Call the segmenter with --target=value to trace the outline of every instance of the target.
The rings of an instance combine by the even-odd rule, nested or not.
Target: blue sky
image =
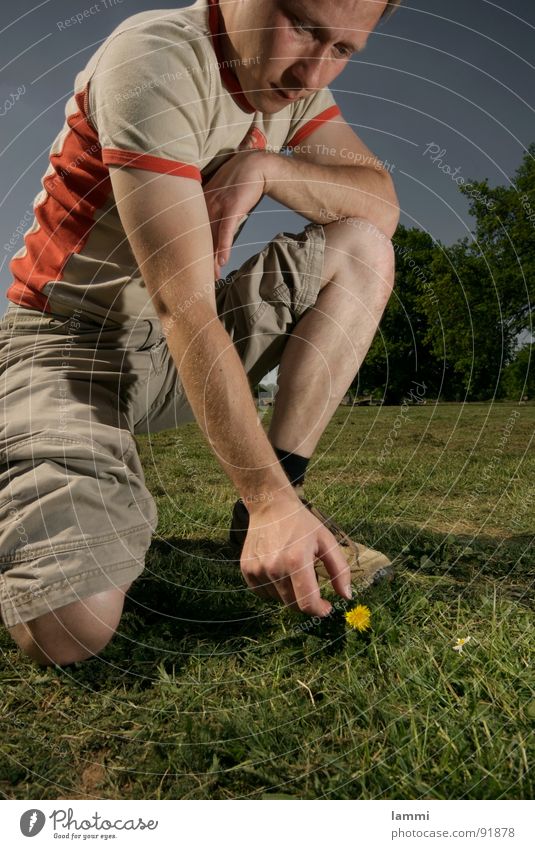
[[[345,116],[369,147],[382,159],[390,163],[400,199],[403,224],[420,227],[446,243],[469,234],[472,225],[467,204],[451,177],[446,176],[425,152],[432,143],[444,152],[441,160],[467,179],[488,177],[491,184],[506,183],[519,164],[526,146],[535,139],[533,45],[535,41],[535,5],[532,0],[508,0],[507,7],[485,0],[406,0],[398,13],[374,33],[365,52],[354,59],[331,88]],[[9,257],[3,247],[28,213],[41,186],[40,180],[47,166],[49,147],[63,124],[63,108],[72,91],[74,76],[113,28],[126,17],[149,8],[178,8],[189,3],[152,3],[139,0],[103,0],[93,3],[53,0],[33,4],[24,0],[4,8],[0,37],[0,163],[0,288],[5,291],[10,282]],[[299,231],[305,220],[272,202],[264,200],[244,230],[227,268],[228,272],[282,230]],[[60,25],[63,20],[85,9],[93,9],[82,23],[67,29]]]

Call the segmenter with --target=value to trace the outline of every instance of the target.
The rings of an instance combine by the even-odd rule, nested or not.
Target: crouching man
[[[332,610],[318,583],[328,579],[341,597],[351,598],[351,585],[367,586],[391,573],[388,558],[354,541],[304,498],[303,482],[310,457],[368,351],[393,286],[394,262],[391,239],[398,222],[398,205],[391,177],[343,118],[328,87],[396,3],[371,0],[201,0],[184,9],[142,12],[123,21],[79,73],[34,209],[35,219],[11,265],[10,305],[1,322],[1,391],[7,416],[3,424],[0,523],[0,607],[4,623],[19,646],[39,663],[67,664],[99,653],[117,630],[129,585],[140,575],[158,516],[138,458],[134,434],[159,431],[196,420],[212,451],[239,493],[231,521],[231,539],[238,547],[243,578],[253,592],[312,615],[325,616]],[[250,212],[266,194],[311,221],[300,234],[281,233],[236,271],[222,277],[234,241]],[[279,389],[268,435],[259,425],[251,387],[278,363]]]

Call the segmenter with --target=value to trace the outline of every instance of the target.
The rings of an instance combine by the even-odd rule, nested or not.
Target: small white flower
[[[463,652],[463,648],[465,644],[469,642],[471,638],[472,637],[468,636],[463,638],[458,638],[456,644],[452,647],[454,651],[461,653]]]

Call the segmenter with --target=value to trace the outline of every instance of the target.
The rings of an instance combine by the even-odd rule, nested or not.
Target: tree
[[[395,289],[367,358],[351,388],[360,394],[381,394],[388,403],[400,402],[414,381],[426,384],[426,394],[450,400],[481,400],[502,395],[512,379],[502,380],[503,370],[515,359],[520,332],[531,331],[535,288],[535,147],[534,143],[528,150],[510,185],[491,188],[486,181],[472,181],[460,188],[470,199],[470,211],[476,220],[472,239],[461,240],[449,247],[435,242],[423,231],[399,227],[394,238],[397,264]]]
[[[531,329],[535,291],[535,142],[529,146],[509,186],[489,187],[487,181],[475,182],[460,188],[464,194],[471,197],[470,211],[476,220],[475,241],[494,281],[499,297],[504,319],[516,333]]]
[[[478,250],[465,239],[435,252],[430,269],[433,285],[432,292],[423,293],[421,302],[428,318],[425,338],[435,357],[443,363],[448,378],[443,385],[443,397],[449,400],[481,400],[499,396],[501,371],[510,358],[515,347],[516,332],[504,319],[502,304],[493,277]]]
[[[535,144],[527,152],[510,185],[490,188],[487,181],[472,181],[460,190],[471,198],[470,211],[476,220],[472,240],[465,239],[435,254],[430,271],[437,300],[432,301],[427,295],[425,310],[430,320],[426,338],[432,346],[434,354],[452,365],[455,374],[469,400],[482,400],[503,394],[502,371],[516,354],[519,333],[530,329],[535,291]],[[449,389],[459,398],[459,388],[454,380]]]
[[[443,382],[443,368],[439,358],[434,355],[431,344],[426,340],[428,321],[425,302],[421,299],[426,292],[432,293],[430,270],[436,248],[431,236],[416,228],[408,229],[400,225],[393,240],[396,257],[396,279],[395,288],[367,357],[351,388],[352,393],[363,395],[371,394],[381,397],[388,403],[398,403],[414,389],[414,384],[425,385],[427,395],[437,395]]]
[[[519,401],[525,396],[532,399],[535,398],[535,343],[529,343],[517,351],[516,355],[506,368],[503,375],[503,383],[507,397]]]

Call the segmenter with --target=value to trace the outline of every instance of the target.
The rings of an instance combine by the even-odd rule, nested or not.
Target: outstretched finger
[[[318,548],[315,556],[322,561],[330,578],[333,588],[339,595],[348,600],[352,598],[351,573],[348,563],[341,550],[334,536],[330,532],[326,531],[318,535]]]
[[[332,606],[329,602],[322,598],[313,563],[314,562],[310,562],[299,569],[293,571],[291,577],[293,589],[298,607],[301,611],[313,616],[326,616],[332,611]]]

